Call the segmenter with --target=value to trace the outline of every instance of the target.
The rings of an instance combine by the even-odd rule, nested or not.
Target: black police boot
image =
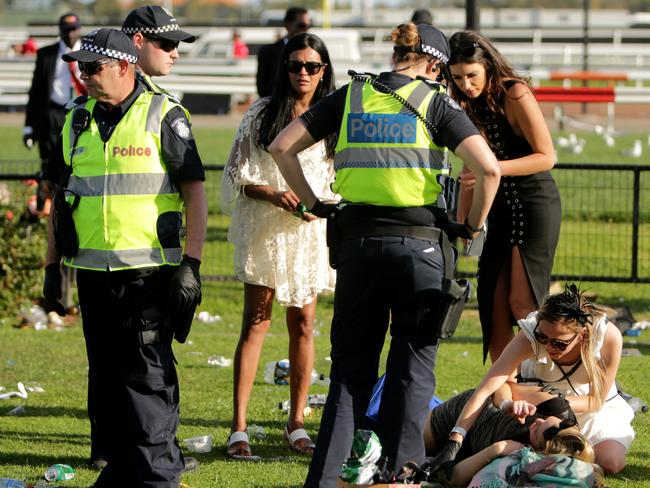
[[[193,457],[184,457],[185,465],[183,472],[184,473],[197,471],[200,463],[199,463],[197,459]]]
[[[90,462],[91,466],[95,468],[96,469],[101,470],[107,466],[107,460],[100,456],[99,457],[92,458]]]

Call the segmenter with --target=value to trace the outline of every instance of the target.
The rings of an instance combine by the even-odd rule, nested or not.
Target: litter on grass
[[[232,360],[219,355],[213,355],[209,357],[208,356],[207,362],[209,365],[221,367],[228,367],[232,365]]]
[[[6,400],[11,398],[18,397],[24,399],[28,396],[26,388],[22,382],[17,382],[18,391],[12,391],[5,393],[0,394],[0,400]]]

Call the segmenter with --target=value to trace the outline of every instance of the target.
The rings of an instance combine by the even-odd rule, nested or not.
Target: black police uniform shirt
[[[463,110],[447,94],[440,94],[433,97],[428,109],[426,116],[438,130],[432,137],[433,141],[440,147],[446,147],[453,152],[460,143],[466,138],[480,133]],[[394,225],[436,225],[432,213],[424,208],[408,208],[357,206],[347,206],[345,211],[341,216],[339,223],[342,227],[354,226],[358,222],[371,220],[379,224]],[[348,86],[346,84],[317,103],[301,116],[307,130],[313,139],[318,141],[333,133],[339,133],[344,113]],[[403,74],[391,72],[382,72],[377,80],[391,89],[396,91],[414,80]]]
[[[172,181],[177,187],[179,183],[187,181],[205,180],[205,173],[188,120],[183,110],[179,107],[173,107],[163,118],[161,126],[161,147],[162,157]],[[139,95],[145,91],[146,87],[141,82],[136,81],[134,90],[121,104],[111,107],[100,102],[96,103],[93,112],[93,118],[97,124],[102,142],[107,142],[114,129]],[[43,172],[42,177],[52,182],[59,183],[65,164],[61,139]]]

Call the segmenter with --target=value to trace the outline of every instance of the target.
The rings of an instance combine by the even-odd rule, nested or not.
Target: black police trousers
[[[389,457],[389,468],[394,471],[410,460],[420,463],[425,459],[423,432],[429,402],[435,390],[434,368],[439,340],[422,312],[431,308],[431,300],[437,300],[444,273],[443,257],[438,243],[404,237],[386,237],[356,238],[342,241],[337,252],[337,280],[334,303],[334,314],[331,332],[331,383],[319,430],[316,447],[304,487],[334,488],[342,464],[349,455],[355,430],[366,427],[366,414],[372,389],[378,378],[380,356],[390,322],[391,341],[386,366],[386,375],[376,431],[382,444],[382,454]]]
[[[156,488],[177,488],[184,465],[184,460],[176,438],[176,431],[179,421],[179,387],[170,340],[156,340],[142,346],[140,332],[158,330],[162,327],[162,319],[152,319],[152,310],[165,310],[173,267],[162,267],[147,275],[137,270],[109,272],[78,270],[77,278],[79,298],[89,365],[89,403],[93,404],[94,424],[93,429],[100,439],[108,464],[101,472],[94,486],[99,488],[125,486]]]

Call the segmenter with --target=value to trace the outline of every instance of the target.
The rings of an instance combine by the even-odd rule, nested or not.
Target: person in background
[[[142,486],[161,488],[178,488],[185,462],[175,436],[179,418],[179,388],[171,342],[173,336],[184,342],[195,308],[201,300],[200,261],[207,223],[207,205],[203,187],[204,171],[184,109],[167,96],[150,92],[136,78],[137,51],[127,35],[115,29],[98,29],[83,39],[80,49],[63,55],[66,62],[78,62],[89,96],[76,99],[68,112],[57,149],[49,160],[44,176],[65,186],[65,195],[74,196],[74,202],[55,201],[49,229],[43,294],[55,310],[61,294],[59,262],[77,269],[78,290],[89,365],[89,384],[94,386],[95,413],[107,463],[93,487]],[[187,225],[184,250],[180,239],[183,211]],[[73,221],[64,227],[66,214]]]
[[[539,106],[526,80],[519,76],[487,38],[473,31],[456,32],[450,39],[451,57],[449,65],[451,95],[466,112],[485,138],[499,162],[502,176],[500,187],[489,214],[486,241],[479,261],[477,294],[483,335],[483,359],[489,353],[492,363],[497,359],[513,336],[513,324],[539,308],[549,288],[551,272],[560,229],[561,213],[560,195],[550,172],[556,160],[551,136]],[[472,199],[474,175],[465,167],[460,175],[461,189],[458,218],[463,220]]]
[[[411,22],[415,24],[426,24],[433,25],[433,16],[430,10],[425,8],[419,8],[414,11],[411,18]]]
[[[296,35],[307,32],[312,26],[308,10],[302,7],[291,7],[286,10],[283,24],[287,34],[283,37],[274,43],[262,46],[258,52],[257,58],[258,64],[256,76],[256,86],[259,97],[271,96],[274,82],[279,70],[283,69],[280,62],[282,53],[285,46],[290,38]]]
[[[457,233],[470,238],[479,234],[498,186],[499,172],[495,157],[468,117],[435,81],[449,57],[449,45],[444,34],[430,25],[407,23],[392,29],[394,70],[374,76],[360,76],[322,100],[281,132],[269,148],[288,184],[314,216],[331,218],[336,242],[330,250],[338,267],[331,336],[331,382],[318,436],[316,448],[304,487],[336,487],[336,478],[350,451],[355,430],[365,425],[365,414],[376,379],[388,327],[391,334],[383,396],[379,411],[377,432],[391,472],[410,460],[421,464],[424,458],[423,430],[429,403],[435,389],[434,370],[440,333],[443,281],[455,264],[452,250],[436,221],[448,215],[440,182],[447,171],[446,148],[450,149],[477,172],[477,195],[465,224],[455,224]],[[335,155],[336,178],[333,188],[347,204],[339,208],[321,201],[305,178],[297,154],[334,133],[338,139]]]
[[[615,383],[622,352],[622,336],[617,327],[608,321],[605,310],[586,301],[575,285],[566,285],[564,292],[547,296],[540,310],[519,321],[520,330],[489,370],[458,416],[440,453],[431,464],[433,468],[453,461],[463,447],[464,443],[490,396],[500,389],[518,369],[518,383],[538,385],[564,396],[574,412],[581,431],[594,447],[595,461],[608,474],[621,472],[626,464],[626,453],[634,438],[634,431],[631,425],[634,411],[618,393]],[[522,420],[536,411],[536,406],[513,395],[513,399],[505,399],[498,406],[502,409],[516,407],[512,414]]]
[[[80,95],[84,95],[88,92],[80,79],[80,73],[77,63],[67,63],[60,59],[62,55],[79,48],[81,33],[81,22],[77,15],[71,12],[60,16],[58,23],[60,41],[38,49],[26,108],[23,135],[23,142],[28,149],[32,149],[33,145],[37,142],[41,164],[42,173],[58,141],[64,122],[66,104]],[[62,267],[63,277],[62,285],[63,305],[66,310],[72,312],[74,307],[73,296],[73,270]],[[45,202],[51,199],[51,185],[42,177],[36,189],[36,210],[30,215],[42,215],[44,209],[50,205]]]
[[[244,59],[248,57],[249,53],[249,49],[247,45],[241,38],[239,32],[235,30],[232,35],[232,58],[236,60],[239,59]]]
[[[57,143],[64,121],[66,104],[80,95],[84,95],[88,92],[80,79],[80,72],[76,63],[67,64],[61,59],[62,55],[79,48],[79,42],[81,35],[81,22],[75,13],[68,13],[61,16],[58,23],[60,40],[53,44],[45,46],[37,51],[36,61],[26,109],[23,133],[23,142],[29,150],[37,143],[43,169]],[[42,210],[45,199],[50,197],[49,185],[41,180],[37,192],[37,210]]]
[[[222,180],[222,207],[233,212],[228,238],[235,246],[234,264],[236,277],[244,283],[244,307],[241,333],[234,359],[233,420],[227,446],[227,454],[234,459],[251,458],[246,418],[248,405],[266,333],[270,325],[274,297],[285,308],[289,341],[291,413],[283,434],[292,450],[305,454],[312,454],[313,446],[304,426],[303,412],[307,400],[314,360],[313,328],[318,293],[334,291],[335,275],[329,265],[324,222],[305,211],[297,196],[288,186],[268,151],[268,145],[285,126],[334,89],[333,70],[326,46],[317,36],[305,33],[290,38],[280,60],[280,68],[271,97],[258,99],[248,110],[239,128]],[[327,142],[313,144],[300,153],[300,161],[308,178],[321,198],[331,201],[335,196],[329,188],[333,175],[332,159],[334,142],[330,138]]]
[[[175,62],[179,59],[178,46],[180,42],[194,43],[197,37],[180,29],[175,17],[166,8],[156,5],[139,7],[131,11],[124,20],[121,30],[131,38],[138,53],[137,76],[139,80],[143,82],[147,90],[159,93],[167,93],[150,79],[154,76],[165,76],[169,74]]]
[[[20,50],[19,54],[23,56],[31,56],[37,54],[38,48],[36,40],[30,35],[27,40],[23,43],[18,46],[20,46]]]

